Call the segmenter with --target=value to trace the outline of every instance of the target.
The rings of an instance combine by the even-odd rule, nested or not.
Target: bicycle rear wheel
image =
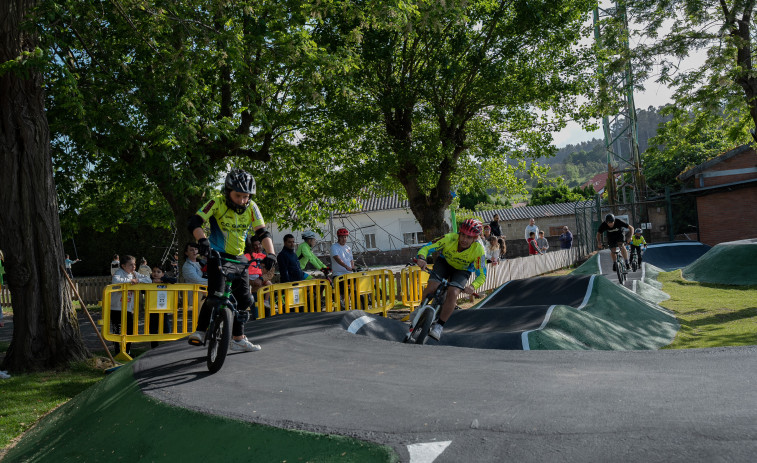
[[[208,333],[208,347],[207,362],[208,370],[212,373],[219,371],[223,365],[228,351],[231,340],[231,331],[232,315],[231,310],[227,307],[217,308],[218,311],[215,318],[212,331]]]
[[[427,306],[423,309],[413,330],[410,337],[410,342],[415,339],[415,344],[424,344],[427,337],[434,318],[433,316],[434,312],[432,308]]]

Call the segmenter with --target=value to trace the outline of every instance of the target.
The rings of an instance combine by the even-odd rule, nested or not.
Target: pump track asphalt
[[[522,333],[546,324],[547,307],[557,304],[579,307],[598,292],[597,278],[610,278],[609,257],[604,250],[595,261],[598,275],[535,278],[506,284],[475,310],[458,311],[450,319],[441,342],[421,346],[401,344],[404,324],[362,313],[290,314],[247,323],[246,335],[264,348],[257,353],[230,353],[220,373],[208,374],[203,350],[178,340],[147,352],[39,423],[6,456],[5,461],[229,461],[390,461],[417,462],[530,461],[595,462],[615,461],[672,462],[753,461],[757,450],[757,346],[687,350],[523,350]],[[522,308],[505,315],[498,307]]]

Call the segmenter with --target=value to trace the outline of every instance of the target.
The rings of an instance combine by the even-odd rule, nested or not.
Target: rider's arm
[[[322,269],[327,266],[319,259],[315,255],[312,251],[311,247],[306,243],[301,244],[301,249],[302,255],[306,258],[305,263],[306,266],[309,261],[318,271]]]
[[[482,251],[480,256],[476,258],[476,259],[473,263],[475,278],[469,287],[471,287],[472,291],[467,291],[465,292],[471,293],[473,292],[482,285],[483,285],[486,279],[486,261],[485,256]],[[469,288],[466,286],[466,290]]]
[[[444,244],[450,235],[449,234],[439,239],[434,240],[428,243],[419,249],[417,255],[417,259],[419,260],[418,265],[421,269],[425,269],[426,265],[426,259],[430,253],[442,248]]]
[[[254,227],[255,233],[256,238],[260,239],[261,245],[265,250],[267,254],[276,254],[270,232],[269,233],[264,225],[259,225]]]

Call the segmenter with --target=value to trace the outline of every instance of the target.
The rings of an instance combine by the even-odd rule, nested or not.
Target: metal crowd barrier
[[[419,266],[410,266],[402,269],[400,276],[400,281],[403,305],[410,307],[411,310],[420,304],[423,291],[427,285],[430,274],[421,270]],[[434,265],[429,265],[428,268],[432,269]]]
[[[256,306],[259,318],[279,314],[294,312],[313,312],[332,311],[332,288],[327,279],[312,279],[289,283],[279,283],[259,288],[257,292],[257,301]],[[271,309],[270,313],[266,315],[266,309],[264,302],[267,295]]]
[[[120,354],[116,357],[127,361],[132,359],[126,353],[126,344],[132,342],[170,341],[179,339],[193,332],[197,322],[202,295],[207,295],[207,285],[176,283],[178,284],[116,284],[106,286],[103,293],[102,314],[103,338],[120,344]],[[113,320],[110,315],[112,310],[121,312],[119,320]],[[111,332],[120,323],[120,332]],[[130,327],[128,313],[132,313]],[[157,322],[157,327],[150,325]],[[170,322],[165,321],[170,316]]]
[[[379,313],[385,317],[388,311],[394,306],[396,298],[396,285],[394,275],[389,269],[377,270],[340,275],[334,279],[334,310],[361,310],[371,313]]]

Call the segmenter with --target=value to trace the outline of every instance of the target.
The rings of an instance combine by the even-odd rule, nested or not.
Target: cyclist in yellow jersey
[[[637,252],[638,258],[638,263],[641,267],[642,259],[642,251],[641,246],[643,245],[646,251],[647,244],[640,228],[636,228],[633,236],[630,242],[631,249],[630,256],[628,256],[632,258],[633,254]]]
[[[447,279],[450,285],[437,322],[431,328],[429,336],[439,341],[444,325],[454,310],[458,297],[461,292],[472,294],[483,284],[486,278],[486,269],[485,250],[477,238],[482,233],[483,225],[478,220],[468,219],[461,224],[458,233],[451,233],[424,246],[418,251],[417,262],[419,267],[424,270],[427,265],[426,259],[429,253],[438,250],[442,251],[436,261],[427,286],[423,294],[424,298],[432,294],[440,284],[442,279]],[[476,277],[471,285],[466,285],[470,275],[475,272]]]
[[[261,265],[267,269],[273,268],[276,258],[270,233],[266,230],[264,221],[256,204],[249,199],[256,191],[254,177],[243,170],[233,169],[226,176],[223,193],[208,201],[189,219],[188,228],[198,242],[199,255],[208,256],[208,297],[201,308],[195,333],[188,337],[188,342],[193,345],[202,345],[209,322],[213,306],[224,292],[225,278],[220,270],[221,262],[208,254],[211,248],[223,257],[243,262],[238,267],[238,274],[246,273],[245,266],[248,260],[244,255],[245,241],[250,230],[254,230],[255,237],[259,239],[267,254]],[[248,279],[245,274],[245,278],[234,279],[232,283],[232,293],[237,302],[237,308],[242,316],[233,322],[230,350],[248,352],[261,350],[260,346],[250,342],[244,334],[244,323],[252,301]],[[210,224],[210,240],[205,234],[202,225],[207,220]]]

